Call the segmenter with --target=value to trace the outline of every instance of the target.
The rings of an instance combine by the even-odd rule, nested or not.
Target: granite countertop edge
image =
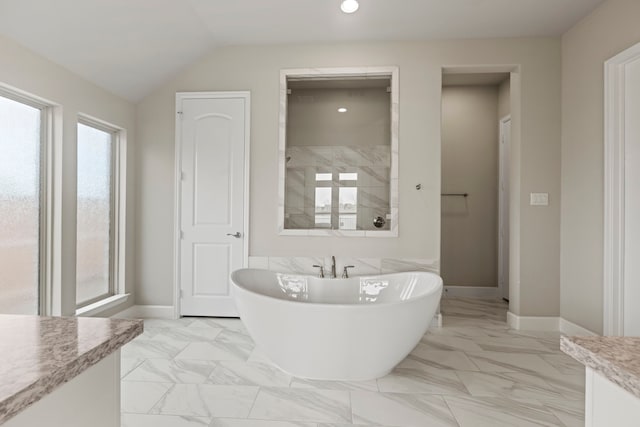
[[[61,385],[71,380],[92,366],[96,364],[132,340],[143,332],[143,322],[140,320],[125,331],[100,344],[74,359],[54,370],[44,375],[34,382],[20,390],[0,403],[0,424],[4,423],[32,404],[40,400]]]
[[[589,349],[573,340],[581,337],[576,337],[562,336],[560,342],[561,350],[586,366],[597,372],[610,381],[632,394],[636,397],[640,398],[640,376],[639,376],[625,368],[621,363],[617,363]],[[600,337],[604,343],[607,337]]]

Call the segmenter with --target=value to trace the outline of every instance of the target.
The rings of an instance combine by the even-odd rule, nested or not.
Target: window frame
[[[39,204],[38,275],[38,292],[37,315],[46,315],[51,312],[52,292],[53,232],[53,202],[51,198],[53,193],[53,169],[52,165],[53,157],[53,119],[54,105],[36,96],[20,90],[0,84],[0,96],[36,109],[40,111],[39,173]]]
[[[76,148],[80,142],[77,138],[78,128],[80,124],[108,133],[111,138],[110,194],[109,231],[109,280],[107,292],[82,302],[76,302],[76,311],[83,309],[119,294],[123,293],[120,271],[123,267],[121,257],[120,242],[122,233],[121,226],[121,187],[123,180],[121,176],[121,157],[122,145],[125,138],[125,131],[121,128],[87,115],[79,114],[76,124]],[[75,288],[77,293],[78,282],[76,278]],[[76,178],[78,172],[76,158]],[[77,253],[76,255],[76,272],[77,270]]]

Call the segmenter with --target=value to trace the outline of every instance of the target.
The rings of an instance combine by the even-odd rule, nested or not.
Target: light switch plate
[[[549,194],[547,193],[530,193],[530,205],[533,206],[548,206],[549,204]]]

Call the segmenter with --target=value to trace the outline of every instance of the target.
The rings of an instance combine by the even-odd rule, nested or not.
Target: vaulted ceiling
[[[448,39],[513,37],[559,36],[604,0],[360,0],[360,11],[350,15],[342,14],[338,0],[0,0],[0,33],[106,89],[134,102],[145,96],[155,87],[216,46],[258,44],[358,41]]]

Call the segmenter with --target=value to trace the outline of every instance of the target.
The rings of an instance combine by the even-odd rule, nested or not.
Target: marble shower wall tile
[[[269,258],[267,257],[255,256],[249,256],[248,265],[249,268],[262,269],[269,269]]]
[[[325,269],[326,271],[326,266],[324,257],[269,257],[269,269],[276,272],[317,275],[320,270],[312,265],[325,265]]]
[[[286,158],[286,182],[280,184],[285,193],[277,203],[284,211],[284,229],[304,230],[315,228],[315,196],[317,187],[333,187],[334,194],[339,187],[358,187],[358,202],[357,225],[359,230],[384,231],[388,230],[393,226],[389,223],[397,220],[397,215],[388,221],[382,229],[377,229],[373,224],[373,217],[392,215],[391,208],[397,208],[397,197],[390,194],[390,188],[397,190],[397,178],[392,181],[390,177],[391,155],[390,145],[368,147],[348,146],[293,146],[288,148],[284,154]],[[338,176],[341,172],[358,173],[358,179],[353,181],[339,181]],[[332,173],[333,179],[329,181],[316,181],[317,173]],[[337,217],[332,220],[333,225],[338,223]],[[337,204],[337,194],[332,198]],[[335,214],[337,206],[332,206]]]
[[[385,258],[381,260],[381,267],[382,273],[391,273],[409,271],[425,271],[439,273],[439,263],[437,260],[429,259],[395,259]]]
[[[437,261],[426,259],[398,259],[380,258],[336,257],[336,270],[339,277],[345,265],[352,265],[356,267],[350,270],[350,275],[358,276],[413,271],[426,271],[438,273],[439,265]],[[260,268],[283,273],[304,274],[316,276],[320,270],[312,265],[324,265],[325,275],[329,273],[331,265],[331,256],[307,257],[257,257],[249,256],[249,268]],[[360,230],[355,233],[362,233]]]
[[[339,278],[342,274],[345,266],[353,265],[355,267],[349,269],[349,276],[356,276],[375,275],[380,274],[381,268],[380,259],[374,258],[360,258],[336,257],[336,272]],[[324,263],[330,269],[331,264],[332,262],[331,257],[326,257]]]

